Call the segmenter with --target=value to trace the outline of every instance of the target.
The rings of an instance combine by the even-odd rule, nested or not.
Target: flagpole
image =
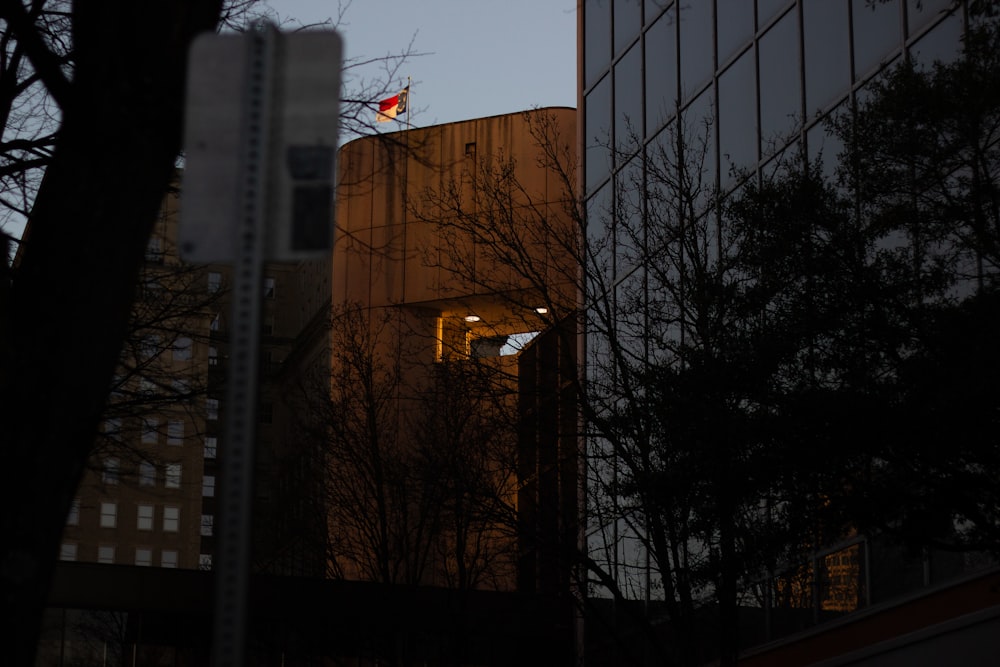
[[[407,81],[407,102],[406,106],[407,130],[411,129],[410,128],[410,110],[411,106],[412,90],[411,86],[412,82],[410,76],[408,76]]]

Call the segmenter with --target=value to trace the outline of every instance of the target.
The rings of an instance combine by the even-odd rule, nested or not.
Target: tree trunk
[[[2,488],[0,579],[7,664],[32,666],[43,611],[66,516],[87,461],[123,343],[136,282],[148,239],[171,179],[180,145],[187,48],[195,34],[216,27],[222,2],[187,0],[136,3],[121,1],[76,4],[73,9],[74,68],[67,95],[62,99],[62,123],[55,152],[36,199],[4,310],[5,336],[0,345],[0,414],[9,476]]]

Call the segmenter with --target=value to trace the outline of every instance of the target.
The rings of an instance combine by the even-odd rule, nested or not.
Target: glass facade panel
[[[675,115],[678,95],[677,88],[676,49],[676,27],[672,10],[660,17],[652,27],[647,31],[644,45],[646,68],[645,88],[646,120],[649,135],[655,133],[664,123]]]
[[[866,0],[852,0],[852,10],[854,34],[855,80],[866,79],[882,62],[891,57],[901,44],[900,24],[900,9],[897,0],[888,0],[878,3],[871,3]]]
[[[611,165],[610,137],[611,125],[611,91],[610,76],[603,79],[587,96],[585,102],[585,132],[586,188],[588,192],[592,191],[610,175]]]
[[[807,116],[827,107],[846,94],[851,83],[849,21],[846,3],[841,0],[832,0],[825,2],[808,2],[803,4],[803,13],[806,86],[806,102]]]
[[[789,12],[762,37],[760,43],[760,118],[762,151],[767,151],[770,146],[779,147],[787,141],[790,134],[801,121],[801,98],[797,30],[794,12]]]
[[[716,182],[716,158],[715,135],[717,125],[714,116],[715,107],[711,88],[692,102],[690,106],[684,111],[683,120],[685,151],[683,167],[689,170],[688,181],[693,191],[682,195],[692,195],[700,207],[706,204],[714,189]]]
[[[614,270],[614,260],[611,233],[613,229],[612,218],[613,209],[612,188],[609,182],[587,202],[587,260],[590,266],[588,272],[589,290],[594,291],[604,291],[610,285]]]
[[[787,9],[792,2],[789,0],[758,0],[758,26],[763,27],[772,20],[779,14]],[[824,2],[830,1],[828,0],[821,0]]]
[[[721,179],[724,184],[728,182],[734,169],[753,168],[757,162],[757,102],[756,97],[754,51],[750,50],[745,53],[721,75],[719,82],[719,102],[718,106],[721,165]]]
[[[961,17],[956,13],[951,15],[936,26],[910,48],[912,60],[924,68],[930,68],[935,62],[948,63],[952,62],[961,56],[962,48],[961,38],[963,31]]]
[[[584,19],[584,29],[586,45],[584,58],[585,74],[585,85],[589,87],[609,65],[611,56],[611,0],[586,0]]]
[[[953,4],[953,0],[907,0],[907,12],[908,34],[912,36],[928,24],[940,17],[941,14],[949,10]]]
[[[682,102],[696,94],[709,79],[714,71],[714,48],[712,3],[703,1],[681,4],[678,9],[679,21],[680,60],[681,84],[681,98]]]
[[[641,29],[641,20],[642,0],[614,0],[614,53],[619,53],[637,37]]]
[[[742,0],[717,0],[717,15],[719,19],[717,23],[718,55],[718,60],[721,65],[725,64],[735,53],[745,47],[752,37],[754,29],[753,3]]]
[[[672,4],[672,0],[645,0],[645,12],[644,19],[645,25],[649,25],[658,17],[661,12]]]
[[[615,99],[615,144],[617,151],[632,154],[637,151],[643,137],[641,49],[638,43],[616,64],[614,73]]]

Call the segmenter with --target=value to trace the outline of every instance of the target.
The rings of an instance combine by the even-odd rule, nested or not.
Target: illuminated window
[[[214,515],[205,515],[204,513],[201,517],[200,534],[203,536],[212,536],[214,531]]]
[[[199,554],[199,570],[212,570],[212,554]]]

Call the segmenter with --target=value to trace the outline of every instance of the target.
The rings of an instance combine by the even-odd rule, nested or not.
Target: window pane
[[[585,100],[586,122],[585,136],[586,164],[587,173],[586,175],[587,191],[592,191],[609,176],[611,168],[611,153],[610,149],[611,135],[611,94],[610,77],[605,77],[587,96]]]
[[[148,548],[136,548],[135,555],[135,564],[138,566],[152,566],[152,550]]]
[[[640,45],[636,44],[618,63],[615,68],[615,143],[617,150],[632,154],[637,151],[643,137],[641,55]]]
[[[717,0],[717,15],[719,19],[717,23],[718,41],[718,57],[720,65],[724,64],[732,55],[746,45],[752,38],[754,26],[753,13],[753,3],[745,0]]]
[[[209,272],[208,277],[208,291],[211,293],[217,292],[221,288],[222,277],[221,273],[213,272]]]
[[[659,18],[646,34],[645,45],[646,78],[645,86],[647,134],[651,134],[676,114],[676,109],[678,94],[677,90],[676,51],[676,26],[673,8]]]
[[[163,510],[163,530],[166,532],[177,532],[179,529],[179,516],[180,508],[171,506],[166,506]]]
[[[168,422],[167,437],[167,445],[182,445],[184,437],[184,422],[180,420]]]
[[[586,0],[584,7],[585,52],[584,56],[586,86],[590,85],[610,63],[611,55],[611,0]]]
[[[680,67],[681,75],[681,97],[682,103],[696,93],[708,80],[714,71],[714,63],[712,25],[712,3],[703,1],[679,4]]]
[[[719,134],[722,163],[721,179],[724,183],[728,182],[733,169],[753,168],[757,162],[757,144],[756,89],[754,75],[755,67],[753,50],[750,50],[740,57],[719,79]]]
[[[103,461],[102,474],[102,482],[110,485],[118,484],[119,480],[119,460],[116,458],[108,458]]]
[[[152,505],[144,504],[137,505],[137,529],[142,530],[152,530],[154,517],[154,508]]]
[[[772,20],[777,14],[787,9],[791,0],[758,0],[758,25],[762,27]],[[831,0],[821,0],[828,3]]]
[[[953,4],[953,0],[908,0],[908,9],[907,13],[908,25],[908,34],[912,36],[925,26],[940,17],[941,14],[949,10]]]
[[[202,514],[201,517],[201,523],[200,532],[202,536],[213,536],[214,515],[206,515]]]
[[[113,564],[115,561],[115,546],[111,545],[100,545],[98,548],[98,563]]]
[[[174,550],[168,550],[164,549],[161,553],[161,567],[168,568],[176,568],[178,564],[178,552]]]
[[[62,543],[60,550],[60,560],[65,561],[73,561],[77,560],[78,550],[78,545],[74,543]]]
[[[855,58],[855,81],[869,77],[880,63],[890,58],[901,47],[900,20],[900,9],[897,0],[886,0],[885,2],[871,3],[866,0],[852,0]]]
[[[826,107],[835,101],[835,97],[844,95],[851,84],[850,61],[850,48],[847,5],[842,1],[832,2],[811,2],[803,4],[804,38],[805,51],[807,116],[811,116],[816,110]]]
[[[166,488],[171,488],[175,489],[180,488],[182,468],[181,463],[172,463],[167,465],[165,471],[165,484]]]
[[[155,480],[156,470],[154,464],[144,461],[139,464],[139,483],[143,486],[151,486],[155,485]]]
[[[215,483],[215,476],[211,475],[205,475],[203,479],[203,496],[208,497],[214,497]]]
[[[801,121],[801,97],[797,31],[794,12],[789,12],[770,30],[763,37],[760,43],[760,111],[762,153],[767,154],[783,145],[790,137],[791,132]]]
[[[960,57],[962,53],[962,36],[963,28],[960,16],[956,12],[936,26],[916,43],[911,47],[910,51],[914,61],[928,70],[935,62],[946,63],[951,63]]]
[[[636,38],[641,28],[641,0],[614,0],[614,52],[618,53]]]
[[[172,359],[176,361],[186,361],[191,359],[192,355],[192,339],[187,337],[181,337],[176,340],[172,349]]]
[[[204,443],[204,457],[207,459],[212,459],[216,458],[217,446],[217,439],[213,436],[206,436]]]
[[[155,418],[143,418],[142,425],[142,433],[141,440],[143,444],[156,444],[158,441],[158,420]]]
[[[113,528],[116,526],[117,512],[117,504],[113,502],[102,502],[100,506],[100,526],[103,527]]]
[[[75,526],[79,524],[80,512],[80,502],[79,498],[74,498],[71,504],[69,512],[66,521],[67,525]]]

